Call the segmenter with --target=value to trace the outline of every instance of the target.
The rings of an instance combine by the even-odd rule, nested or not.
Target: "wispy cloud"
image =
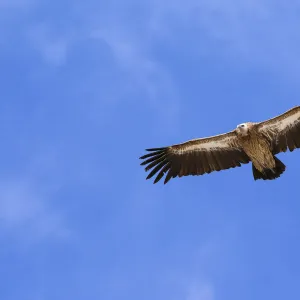
[[[66,7],[71,17],[81,20],[77,23],[66,20],[63,30],[59,30],[55,20],[41,23],[34,23],[24,31],[25,35],[32,47],[48,65],[60,67],[69,63],[68,57],[80,49],[88,49],[94,47],[95,43],[106,44],[114,61],[108,72],[103,71],[103,66],[107,62],[100,50],[95,58],[95,66],[86,73],[79,84],[73,85],[73,89],[81,93],[86,93],[93,91],[91,98],[100,105],[95,105],[93,111],[108,111],[107,107],[123,102],[125,98],[133,101],[129,104],[147,105],[150,111],[155,111],[157,120],[163,131],[175,132],[181,104],[179,95],[171,74],[151,53],[153,47],[151,36],[155,31],[151,24],[142,20],[141,30],[136,30],[136,24],[123,23],[122,13],[112,7],[104,11],[101,5],[96,4],[91,10],[88,6],[81,8],[78,2]],[[84,64],[86,54],[82,53],[82,64]],[[92,16],[98,12],[97,21]],[[104,60],[102,65],[98,62]],[[112,89],[107,88],[112,85]]]
[[[289,6],[285,6],[279,1],[272,1],[268,0],[260,1],[243,1],[231,0],[226,2],[218,0],[209,1],[205,0],[198,1],[188,0],[183,3],[179,1],[144,1],[142,10],[137,1],[131,1],[126,11],[128,15],[135,12],[144,16],[136,21],[131,21],[128,16],[124,17],[125,13],[111,7],[107,10],[104,21],[94,22],[93,26],[100,27],[107,32],[106,37],[112,32],[114,48],[118,47],[118,55],[123,57],[123,60],[128,60],[128,44],[124,46],[124,40],[130,35],[135,35],[135,43],[131,45],[136,51],[136,46],[143,47],[144,53],[152,46],[152,42],[158,39],[175,40],[177,29],[192,28],[193,30],[189,37],[195,37],[186,45],[179,45],[183,50],[187,47],[196,55],[211,55],[211,52],[219,53],[227,59],[249,63],[273,69],[298,71],[298,49],[300,45],[300,38],[295,30],[300,24],[297,12],[300,6],[299,1],[290,1]],[[207,39],[215,40],[219,44],[210,44]]]
[[[202,283],[200,279],[199,282],[196,281],[191,284],[188,288],[186,300],[213,300],[215,299],[214,294],[214,289],[212,285],[213,284],[203,282]]]
[[[22,8],[27,7],[32,4],[35,3],[35,0],[4,0],[0,0],[0,9],[5,9],[18,8]]]
[[[166,107],[170,104],[171,100],[161,100],[162,89],[172,99],[173,115],[179,107],[178,97],[171,73],[151,55],[151,49],[156,38],[176,38],[176,27],[190,26],[197,30],[193,45],[186,45],[194,49],[194,54],[205,55],[209,54],[211,45],[204,42],[203,38],[208,37],[219,42],[220,52],[231,59],[239,59],[264,65],[270,68],[289,68],[297,71],[297,50],[300,44],[300,39],[294,29],[299,25],[298,16],[294,13],[300,5],[297,1],[291,1],[289,7],[283,7],[279,1],[240,1],[232,0],[225,3],[219,0],[210,1],[204,0],[199,1],[191,0],[185,1],[184,5],[179,1],[143,1],[143,7],[138,1],[132,0],[123,9],[119,9],[120,5],[108,5],[105,9],[101,4],[91,1],[94,5],[82,6],[78,1],[66,7],[69,15],[79,20],[78,25],[71,19],[68,25],[70,29],[66,35],[52,29],[55,25],[55,21],[34,24],[26,34],[36,49],[37,49],[47,62],[57,65],[64,63],[66,58],[68,48],[76,35],[80,35],[83,43],[89,43],[88,38],[96,38],[104,40],[112,50],[121,67],[126,69],[131,75],[131,84],[126,80],[126,88],[134,89],[139,85],[146,87],[150,100],[157,107],[159,103],[166,101]],[[4,0],[0,2],[3,7],[29,5],[30,1],[20,0],[11,2]],[[139,18],[133,18],[134,14],[142,16]]]
[[[214,53],[219,52],[225,57],[231,60],[237,60],[255,64],[272,69],[283,69],[298,72],[299,68],[298,59],[298,49],[300,45],[300,39],[295,28],[299,27],[300,23],[297,12],[300,7],[299,1],[291,1],[288,6],[283,5],[280,1],[272,1],[268,0],[260,1],[250,1],[246,0],[242,1],[231,0],[226,2],[218,0],[209,1],[205,0],[200,1],[188,0],[183,5],[178,1],[173,2],[168,1],[160,4],[156,3],[157,7],[155,18],[160,27],[171,27],[189,24],[194,30],[197,28],[197,36],[192,48],[199,49],[192,54],[201,54],[209,55],[211,48],[211,44],[203,42],[206,38],[212,39],[218,41],[218,47],[213,49]],[[173,18],[167,18],[166,16],[171,14]],[[174,34],[174,30],[168,30]]]
[[[52,65],[61,66],[65,62],[67,54],[67,49],[69,45],[70,41],[69,42],[70,37],[66,36],[60,36],[58,32],[52,32],[52,28],[45,24],[41,23],[42,24],[36,24],[32,27],[27,30],[27,36],[31,43],[34,49],[41,55],[43,60]]]
[[[90,38],[104,41],[110,48],[118,64],[119,68],[124,75],[123,83],[117,87],[125,94],[130,95],[136,95],[142,98],[138,101],[149,105],[150,109],[153,109],[163,125],[164,130],[172,132],[172,128],[177,127],[177,120],[180,109],[180,100],[174,83],[171,75],[167,69],[151,56],[151,42],[147,36],[152,33],[146,28],[146,32],[141,32],[137,33],[134,28],[123,26],[120,24],[113,25],[108,23],[104,26],[100,26],[98,29],[92,30]]]
[[[158,134],[173,134],[179,130],[180,110],[185,99],[181,98],[171,70],[155,57],[153,51],[157,41],[176,41],[177,29],[194,28],[187,44],[173,44],[182,49],[183,53],[191,52],[196,56],[209,56],[216,52],[235,63],[280,70],[277,74],[283,75],[282,71],[295,73],[299,70],[297,60],[300,41],[294,30],[299,24],[297,17],[285,17],[300,5],[296,1],[292,1],[288,9],[283,10],[279,2],[263,1],[240,1],[232,0],[225,3],[218,0],[210,1],[204,0],[200,1],[190,0],[184,2],[176,1],[143,1],[143,5],[135,0],[123,4],[109,5],[104,8],[102,4],[91,1],[89,5],[82,5],[79,1],[65,7],[71,17],[69,23],[66,19],[64,26],[66,32],[58,31],[55,20],[34,24],[26,34],[32,45],[49,65],[60,66],[66,63],[69,53],[84,44],[87,49],[95,41],[106,44],[114,60],[108,76],[101,65],[96,63],[90,74],[84,74],[85,78],[80,84],[72,87],[85,94],[92,90],[91,97],[96,104],[91,106],[93,113],[101,111],[113,113],[116,106],[126,98],[130,105],[142,104],[147,106],[151,112],[155,112],[158,125],[162,130]],[[105,62],[106,58],[100,50],[96,60]],[[103,120],[103,115],[98,113],[94,119]],[[216,41],[217,48],[215,43],[211,44],[208,40]],[[75,18],[78,22],[72,22]]]
[[[18,238],[25,241],[35,241],[36,239],[53,237],[54,238],[63,238],[68,236],[68,231],[63,223],[62,216],[52,208],[49,202],[49,195],[42,191],[41,186],[27,179],[22,179],[18,180],[2,180],[0,183],[0,222],[3,232],[8,232],[14,235]]]

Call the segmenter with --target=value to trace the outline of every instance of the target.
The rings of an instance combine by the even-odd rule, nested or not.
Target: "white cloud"
[[[157,1],[144,0],[142,6],[139,1],[133,0],[126,5],[121,5],[120,1],[114,1],[114,5],[103,6],[93,1],[88,1],[89,5],[84,5],[76,2],[67,8],[70,15],[79,20],[76,24],[71,21],[65,28],[70,27],[65,32],[53,29],[58,25],[50,22],[33,25],[26,33],[33,46],[49,65],[59,66],[65,63],[69,51],[81,43],[88,43],[93,39],[107,43],[117,63],[120,70],[116,79],[117,88],[112,88],[108,91],[99,84],[99,74],[96,70],[92,70],[91,74],[86,74],[82,84],[84,92],[93,91],[94,101],[101,102],[101,107],[97,106],[93,111],[108,111],[105,102],[116,105],[125,98],[141,102],[147,105],[155,114],[159,122],[158,126],[164,130],[158,134],[171,134],[178,131],[181,103],[185,100],[180,98],[177,88],[170,71],[151,54],[154,42],[164,37],[176,38],[177,31],[175,25],[179,28],[186,26],[193,28],[194,42],[183,46],[192,50],[193,55],[211,55],[211,48],[213,44],[206,43],[205,36],[220,42],[213,52],[218,52],[237,64],[241,62],[253,64],[267,68],[272,68],[297,73],[299,69],[298,56],[298,50],[300,43],[296,29],[300,25],[298,19],[292,12],[300,6],[298,2],[292,1],[288,9],[292,18],[285,12],[277,1],[264,0],[244,1],[231,0],[226,2],[218,0]],[[141,15],[141,17],[132,21],[130,15]],[[99,58],[95,57],[99,62],[101,52]]]
[[[121,70],[125,71],[123,86],[117,87],[126,92],[133,93],[139,90],[143,91],[143,98],[140,98],[139,102],[146,102],[152,109],[156,111],[156,115],[164,126],[159,126],[171,134],[177,126],[177,121],[180,108],[180,101],[175,84],[170,73],[157,61],[152,58],[149,53],[151,45],[147,37],[148,33],[137,34],[132,28],[124,26],[120,24],[112,25],[109,22],[107,25],[91,32],[91,38],[104,40],[110,48],[114,56],[118,63]]]
[[[186,300],[213,300],[215,299],[214,294],[214,289],[212,285],[213,284],[201,282],[200,279],[198,283],[197,281],[194,282],[188,287]]]
[[[99,23],[90,22],[92,11],[87,12],[85,9],[79,9],[77,13],[80,20],[80,26],[71,23],[62,30],[58,30],[57,24],[50,22],[36,23],[25,29],[24,33],[33,48],[48,65],[58,67],[66,63],[68,52],[76,51],[75,47],[80,47],[84,42],[87,49],[89,47],[89,43],[96,40],[106,43],[111,51],[119,69],[116,80],[117,82],[117,87],[113,89],[112,94],[104,94],[106,90],[102,85],[107,83],[102,82],[99,86],[99,73],[103,70],[90,69],[91,75],[86,71],[85,76],[80,84],[72,87],[78,90],[77,94],[92,92],[93,101],[101,102],[102,107],[98,107],[92,111],[107,111],[106,105],[117,104],[124,99],[126,94],[126,99],[140,99],[138,101],[147,104],[149,108],[157,112],[158,126],[163,128],[162,131],[172,132],[176,131],[180,103],[177,91],[171,75],[161,64],[150,56],[149,51],[151,44],[146,33],[142,31],[136,32],[135,28],[129,25],[123,24],[118,18],[118,12],[113,10],[105,13],[106,17],[100,18],[104,15],[103,11],[99,11]],[[101,60],[101,52],[97,58],[95,55],[95,61]],[[76,3],[73,7],[69,7],[70,11],[74,9]],[[144,30],[148,31],[147,26]],[[43,71],[47,72],[46,67]],[[151,34],[151,30],[147,33]]]
[[[115,1],[115,5],[109,5],[105,7],[93,1],[89,1],[89,5],[82,5],[76,2],[68,7],[70,14],[80,20],[76,28],[70,28],[72,33],[64,34],[52,31],[53,23],[36,24],[29,32],[29,38],[47,62],[57,65],[64,63],[69,45],[79,29],[82,35],[91,36],[102,38],[109,44],[121,65],[137,75],[135,79],[145,84],[152,75],[156,76],[162,72],[162,84],[172,81],[171,75],[157,62],[150,58],[148,51],[155,38],[169,35],[176,36],[175,26],[187,25],[200,31],[194,44],[186,47],[195,48],[201,56],[203,52],[210,53],[210,49],[204,50],[202,49],[212,47],[203,43],[203,30],[210,38],[222,41],[222,54],[235,59],[237,54],[247,61],[273,66],[288,67],[298,71],[298,65],[297,61],[300,42],[297,31],[300,24],[297,12],[300,6],[299,1],[291,1],[288,7],[284,6],[278,1],[262,0],[245,0],[241,1],[233,0],[228,1],[214,0],[160,1],[154,1],[144,0],[141,7],[140,1],[132,0],[120,9],[121,1]],[[0,5],[5,7],[9,5],[19,7],[25,3],[32,3],[28,0],[18,0],[12,1],[1,0]],[[136,9],[136,14],[146,14],[137,22],[131,22],[129,15],[133,14]],[[69,26],[74,27],[75,23],[70,22]],[[150,91],[153,97],[154,92]]]
[[[242,60],[269,68],[291,70],[297,73],[299,69],[298,56],[298,51],[300,44],[300,39],[297,29],[300,25],[299,16],[298,12],[300,7],[300,1],[290,1],[288,7],[279,1],[274,1],[266,0],[262,1],[254,0],[245,0],[241,1],[233,0],[228,1],[214,0],[204,0],[200,1],[190,0],[184,2],[178,1],[171,1],[156,3],[158,13],[155,14],[155,19],[159,27],[169,27],[167,16],[171,14],[176,20],[176,24],[187,24],[194,29],[198,28],[199,32],[198,40],[191,46],[197,49],[199,54],[209,54],[211,45],[203,43],[203,37],[207,36],[220,42],[214,52],[218,51],[223,55],[228,57],[232,60]]]
[[[245,0],[241,1],[233,0],[226,1],[216,0],[159,1],[152,1],[145,0],[141,11],[137,1],[131,1],[128,8],[124,7],[122,11],[109,7],[105,13],[104,21],[94,22],[93,26],[105,31],[107,37],[117,50],[117,55],[125,61],[135,58],[136,50],[143,49],[144,59],[152,41],[164,37],[176,38],[178,28],[193,28],[192,34],[195,38],[193,43],[181,46],[192,50],[193,55],[211,55],[213,46],[213,53],[218,52],[230,60],[254,64],[259,66],[272,69],[298,72],[299,68],[298,57],[298,51],[300,44],[300,39],[297,29],[300,25],[298,12],[300,7],[300,2],[295,0],[290,2],[288,7],[279,1],[262,0]],[[141,18],[138,23],[128,21],[123,15],[131,13],[136,9],[140,9],[137,13],[145,13],[145,17]],[[134,42],[130,45],[123,42],[129,36],[134,36]],[[205,41],[206,37],[219,42],[216,46]]]
[[[26,7],[31,6],[34,2],[35,4],[35,0],[0,0],[0,9],[17,9]]]
[[[6,181],[2,180],[0,183],[0,226],[2,234],[12,234],[25,241],[34,240],[47,237],[62,238],[66,237],[68,235],[68,231],[64,226],[63,221],[59,213],[54,211],[48,204],[46,195],[38,187],[38,185],[27,180],[14,180]]]
[[[67,53],[67,49],[70,43],[70,37],[66,36],[60,36],[60,34],[52,32],[51,26],[44,24],[37,24],[32,27],[27,31],[27,35],[33,46],[40,54],[44,60],[48,63],[56,66],[60,66],[65,62]]]
[[[178,28],[193,28],[194,41],[189,44],[182,45],[183,49],[190,48],[192,55],[209,56],[218,53],[236,65],[252,66],[273,71],[281,78],[287,76],[289,80],[293,77],[298,78],[299,69],[298,52],[300,41],[297,30],[300,24],[299,19],[295,12],[300,6],[299,1],[291,1],[288,8],[283,6],[279,1],[262,0],[224,1],[218,0],[156,1],[145,0],[142,7],[139,1],[132,0],[130,4],[119,9],[115,8],[120,6],[110,6],[104,11],[94,6],[91,15],[99,14],[99,21],[90,21],[86,10],[82,15],[93,37],[105,40],[112,50],[121,67],[127,70],[131,84],[125,79],[124,84],[124,89],[130,87],[135,90],[139,85],[147,92],[148,98],[143,100],[154,109],[157,117],[160,113],[165,126],[172,128],[179,120],[181,103],[185,100],[180,98],[170,71],[150,54],[155,41],[166,37],[166,41],[176,38]],[[143,15],[136,21],[131,21],[129,16],[136,10],[137,15]],[[207,38],[219,42],[216,44],[207,42]]]

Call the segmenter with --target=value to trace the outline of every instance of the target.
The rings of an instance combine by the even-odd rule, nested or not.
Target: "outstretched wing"
[[[278,116],[268,120],[256,124],[258,132],[263,134],[270,142],[271,147],[273,154],[277,154],[281,152],[286,152],[288,148],[291,152],[292,151],[297,148],[300,148],[300,106],[297,106]]]
[[[151,152],[139,158],[144,160],[140,165],[146,165],[145,170],[148,171],[152,169],[147,178],[148,179],[158,173],[154,181],[156,183],[166,174],[164,182],[165,184],[172,178],[190,175],[200,175],[214,171],[218,171],[241,166],[241,163],[248,163],[250,159],[239,145],[238,139],[234,131],[231,132],[211,137],[191,140],[180,144],[159,148],[145,149]]]

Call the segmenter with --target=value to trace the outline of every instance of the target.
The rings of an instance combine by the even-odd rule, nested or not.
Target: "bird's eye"
[[[244,127],[244,124],[242,124],[241,127]]]

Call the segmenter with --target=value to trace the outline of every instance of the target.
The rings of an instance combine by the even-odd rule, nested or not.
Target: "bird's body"
[[[242,143],[242,147],[243,149],[250,159],[255,167],[260,171],[262,171],[265,169],[270,169],[275,167],[275,160],[273,155],[271,151],[270,150],[268,142],[263,138],[259,137],[255,134],[251,134],[251,136],[249,139],[245,139]]]
[[[263,171],[265,169],[270,169],[275,167],[275,161],[274,156],[270,150],[270,144],[266,138],[258,133],[255,126],[253,124],[252,130],[248,132],[248,135],[240,136],[239,141],[240,144],[245,153],[246,153],[254,165],[259,171]]]
[[[147,165],[145,171],[152,169],[147,179],[158,173],[154,183],[158,182],[166,173],[165,184],[172,178],[190,175],[199,175],[241,166],[241,164],[252,163],[253,176],[255,180],[259,179],[268,180],[276,179],[285,171],[286,167],[275,155],[281,152],[292,151],[297,148],[300,148],[300,106],[291,109],[283,114],[269,120],[257,123],[249,122],[238,125],[236,129],[227,133],[205,138],[191,140],[184,143],[160,148],[146,149],[151,152],[139,158],[144,159],[141,165]]]

